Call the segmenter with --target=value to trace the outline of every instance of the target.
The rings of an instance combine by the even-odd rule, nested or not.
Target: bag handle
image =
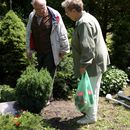
[[[86,76],[87,72],[86,70],[81,76],[81,80]]]

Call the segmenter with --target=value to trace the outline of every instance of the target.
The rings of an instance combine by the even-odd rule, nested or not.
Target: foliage
[[[71,43],[72,34],[74,29],[72,27],[67,29],[69,42]]]
[[[112,54],[111,59],[112,64],[125,71],[126,72],[128,66],[130,66],[130,36],[129,38],[130,31],[130,27],[129,20],[125,19],[122,20],[122,19],[117,23],[116,24],[114,34],[112,38],[113,42],[112,45],[113,43],[113,50]]]
[[[111,67],[103,74],[101,86],[100,93],[100,95],[106,95],[107,93],[114,94],[120,90],[124,89],[122,88],[126,86],[127,82],[128,76],[124,71],[117,68],[113,66]]]
[[[25,24],[27,24],[27,21],[29,14],[33,9],[32,4],[31,6],[31,1],[29,0],[24,1],[22,0],[18,0],[14,2],[13,3],[13,9],[16,14],[20,17]]]
[[[60,61],[60,66],[59,64],[57,71],[58,69],[57,76],[66,78],[70,78],[73,74],[73,62],[72,55],[70,54],[68,56],[67,54],[61,62]]]
[[[12,101],[16,100],[15,89],[10,87],[9,85],[0,85],[0,102],[3,102]]]
[[[54,84],[53,93],[54,98],[60,98],[65,99],[70,98],[68,97],[72,94],[72,90],[76,87],[76,82],[77,84],[76,80],[73,75],[73,63],[72,56],[70,55],[65,56],[64,58],[59,65],[57,69],[57,75],[56,75]]]
[[[32,112],[39,113],[41,110],[46,104],[48,99],[49,99],[52,89],[52,79],[49,72],[45,69],[41,69],[38,73],[38,70],[33,66],[28,66],[26,70],[25,70],[21,76],[17,81],[16,88],[16,94],[18,99],[17,99],[20,104],[22,107],[23,108],[28,110]]]
[[[87,5],[88,5],[89,12],[95,16],[98,20],[101,26],[103,33],[104,39],[106,39],[106,34],[110,32],[111,34],[115,30],[115,26],[118,21],[122,18],[125,19],[123,18],[129,17],[130,11],[130,7],[129,9],[130,3],[130,1],[128,0],[109,0],[111,1],[103,0],[90,0],[86,1],[84,0],[85,6],[85,10]]]
[[[113,34],[111,33],[107,33],[106,39],[106,43],[109,53],[109,55],[112,55],[112,49],[113,51],[112,44],[112,38]]]
[[[25,48],[25,27],[23,23],[13,11],[9,11],[1,22],[0,35],[0,71],[2,79],[1,84],[8,84],[14,87],[16,83],[17,78],[19,77],[22,71],[23,70],[24,70],[26,65],[25,60],[25,54],[24,56]]]
[[[67,80],[60,78],[56,78],[54,83],[53,94],[53,98],[58,99],[68,99],[68,95],[69,96],[71,91],[67,83],[65,82],[69,82]]]
[[[7,5],[5,1],[2,2],[2,0],[0,2],[0,15],[3,15],[7,13],[5,12],[9,11],[7,9]]]
[[[17,115],[5,114],[7,115],[0,115],[0,129],[3,130],[54,130],[54,128],[52,128],[46,123],[44,121],[41,116],[40,116],[37,114],[33,114],[29,112],[25,111],[21,112],[15,114]]]
[[[114,23],[116,23],[120,18],[129,16],[130,12],[130,7],[129,9],[130,3],[130,1],[128,0],[115,0],[111,1],[103,0],[83,0],[84,4],[84,10],[85,10],[89,12],[96,17],[101,25],[103,32],[104,38],[106,38],[106,34],[109,32],[113,32],[114,28]],[[22,1],[24,0],[18,0],[14,2],[13,0],[12,0],[13,4],[13,9],[19,16],[20,14],[22,18],[27,19],[29,14],[32,10],[32,5],[30,4],[30,0]],[[64,10],[61,6],[61,2],[63,2],[63,0],[57,0],[59,1],[51,0],[47,0],[47,5],[52,7],[60,12],[64,22],[67,28],[70,27],[72,27],[74,24],[69,18],[65,16],[65,14]],[[9,10],[10,2],[9,0],[2,0],[0,6],[0,14],[2,14],[8,10]]]

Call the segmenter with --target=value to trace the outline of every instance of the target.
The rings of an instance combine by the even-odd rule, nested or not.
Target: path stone
[[[0,113],[3,114],[9,113],[14,114],[15,114],[17,110],[14,108],[16,101],[11,101],[9,102],[4,102],[0,103]]]

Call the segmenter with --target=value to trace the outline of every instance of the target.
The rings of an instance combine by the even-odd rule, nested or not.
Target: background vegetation
[[[7,84],[13,86],[11,87],[15,87],[16,85],[17,80],[28,65],[25,55],[25,29],[28,18],[29,13],[32,11],[32,5],[30,4],[30,0],[25,1],[19,0],[13,1],[15,0],[0,0],[0,12],[1,16],[0,25],[0,77],[0,84]],[[129,72],[128,68],[130,65],[130,40],[129,36],[130,32],[130,27],[129,23],[130,17],[130,10],[129,5],[130,7],[130,1],[128,0],[123,0],[125,1],[119,0],[109,0],[111,1],[105,0],[83,0],[84,2],[84,9],[89,12],[97,18],[102,28],[104,38],[108,47],[111,60],[111,64],[124,71],[130,76],[130,70]],[[72,60],[70,59],[71,57],[71,53],[68,57],[69,61],[68,65],[64,68],[64,70],[61,69],[65,63],[67,61],[63,61],[59,67],[58,70],[58,75],[57,75],[55,84],[56,84],[62,79],[63,84],[66,84],[66,81],[69,81],[73,76],[72,72],[70,71],[72,67],[71,64]],[[73,29],[74,25],[74,22],[72,22],[65,16],[64,9],[62,9],[61,4],[62,0],[57,1],[53,0],[47,0],[48,5],[58,10],[61,14],[68,30],[68,35],[71,42],[71,36]],[[14,11],[9,11],[11,9]],[[68,79],[66,78],[68,75]]]
[[[29,14],[32,10],[32,5],[30,4],[30,0],[25,1],[19,0],[13,1],[15,0],[0,0],[0,12],[1,16],[0,25],[0,78],[0,84],[6,84],[11,86],[15,88],[17,80],[28,65],[28,61],[26,60],[25,51],[25,29]],[[130,27],[129,23],[130,17],[130,1],[128,0],[109,0],[111,1],[105,0],[84,0],[84,9],[89,12],[97,18],[102,28],[104,38],[108,47],[111,60],[111,65],[118,67],[116,68],[122,70],[130,76],[130,70],[127,69],[130,65],[130,40],[129,36],[130,32]],[[72,62],[71,54],[69,54],[58,67],[58,72],[55,80],[54,95],[58,92],[56,86],[62,86],[62,92],[68,94],[70,93],[70,86],[74,86],[75,80],[73,79]],[[68,30],[68,35],[71,42],[71,35],[74,27],[74,23],[65,16],[64,9],[62,9],[61,4],[62,0],[57,1],[53,0],[47,0],[48,5],[58,10],[61,14]],[[11,9],[14,11],[9,11]]]
[[[14,100],[19,100],[24,107],[33,112],[39,112],[45,104],[50,92],[50,87],[47,88],[46,86],[50,86],[51,80],[46,72],[38,72],[34,69],[28,70],[27,68],[30,64],[26,58],[25,51],[25,29],[27,22],[29,13],[32,11],[31,0],[0,0],[0,102]],[[130,17],[130,0],[84,0],[84,9],[89,12],[97,18],[101,26],[103,33],[104,38],[108,47],[111,60],[111,65],[116,67],[109,68],[107,72],[103,76],[101,87],[101,92],[100,94],[104,96],[108,92],[113,94],[117,92],[125,86],[128,80],[127,74],[130,80],[130,70],[127,68],[130,67],[130,23],[129,25]],[[62,60],[62,61],[58,67],[53,90],[54,98],[59,99],[66,99],[70,98],[73,94],[75,90],[77,85],[77,81],[73,75],[73,63],[71,53]],[[116,108],[111,105],[111,109],[108,105],[105,110],[103,105],[100,113],[101,119],[96,124],[96,126],[92,124],[92,129],[100,129],[101,127],[104,129],[118,129],[116,124],[120,124],[118,128],[129,128],[128,122],[128,118],[129,112],[121,108]],[[58,10],[61,14],[68,31],[69,40],[71,41],[71,37],[74,26],[75,23],[68,19],[65,15],[64,11],[61,7],[61,2],[64,0],[47,0],[48,5]],[[5,129],[11,128],[15,130],[17,124],[11,124],[14,117],[6,115],[8,116],[0,116],[0,124],[7,122],[7,127],[4,123]],[[35,118],[36,117],[27,112],[28,120],[25,115],[18,120],[27,124],[26,121],[30,121],[34,120],[35,124],[39,120],[39,116],[35,122]],[[111,114],[113,115],[114,112],[115,118],[111,120]],[[124,120],[121,118],[125,115],[127,115]],[[33,100],[38,103],[38,105],[34,104]],[[103,117],[108,117],[105,121]],[[34,57],[34,66],[35,64],[35,55]],[[20,96],[26,95],[25,98]],[[30,105],[33,110],[29,109]],[[37,108],[33,107],[37,105]],[[53,128],[48,128],[48,130]],[[29,128],[30,126],[26,126]]]

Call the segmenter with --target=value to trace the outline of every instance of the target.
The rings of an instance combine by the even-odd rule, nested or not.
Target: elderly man
[[[54,78],[56,67],[59,63],[61,59],[64,55],[70,51],[69,43],[66,29],[61,16],[59,12],[52,8],[46,5],[46,0],[32,0],[32,2],[31,3],[34,9],[30,14],[27,26],[26,35],[26,39],[27,57],[31,59],[33,51],[35,51],[37,55],[38,66],[38,70],[40,70],[42,68],[47,68],[51,75],[53,79]]]

